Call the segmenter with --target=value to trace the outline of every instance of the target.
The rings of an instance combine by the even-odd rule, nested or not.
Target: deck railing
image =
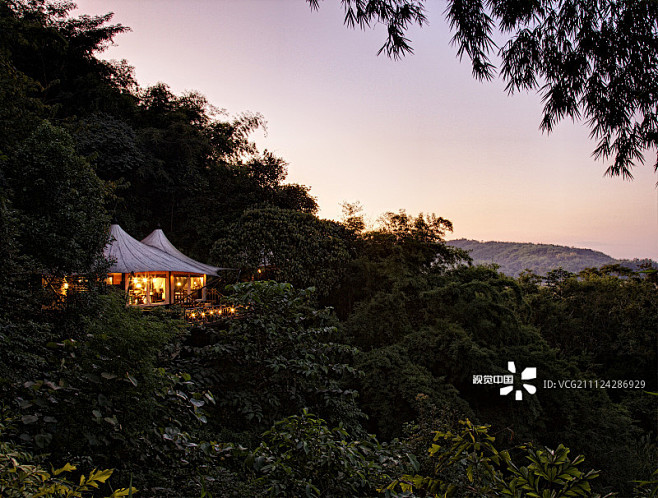
[[[219,304],[222,296],[217,289],[205,287],[203,288],[197,289],[187,294],[181,298],[176,298],[175,303],[185,308],[196,307],[202,303]],[[205,299],[204,296],[204,289],[205,291]]]

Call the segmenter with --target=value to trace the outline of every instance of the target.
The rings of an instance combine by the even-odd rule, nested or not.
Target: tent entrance
[[[128,305],[137,306],[152,306],[187,303],[191,300],[206,300],[206,275],[176,272],[135,272],[125,275],[125,279],[121,279],[122,274],[110,274],[107,279],[107,283],[111,285],[122,286],[127,294]]]

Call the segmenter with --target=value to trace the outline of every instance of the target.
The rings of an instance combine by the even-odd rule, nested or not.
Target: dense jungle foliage
[[[343,222],[318,219],[316,203],[306,186],[286,183],[285,160],[254,147],[249,134],[265,124],[259,114],[226,117],[197,93],[175,95],[163,84],[140,89],[126,62],[105,62],[96,55],[126,27],[110,24],[111,16],[70,18],[71,4],[28,0],[1,0],[0,5],[0,371],[0,496],[129,496],[179,497],[222,496],[597,496],[649,496],[658,484],[656,443],[657,383],[658,280],[655,271],[636,272],[615,266],[573,274],[562,270],[510,279],[492,266],[474,266],[464,252],[444,243],[451,221],[429,214],[385,213],[376,227],[366,227],[356,205],[346,205]],[[202,261],[241,269],[241,280],[224,289],[225,299],[240,310],[240,318],[189,326],[175,308],[145,312],[125,306],[124,297],[99,283],[107,265],[101,256],[112,217],[137,238],[161,224],[177,247]],[[522,402],[499,394],[499,386],[475,384],[474,376],[506,376],[509,362],[537,369],[536,393],[526,390]],[[40,279],[73,274],[92,276],[87,292],[70,293],[65,306],[51,307]],[[643,388],[543,388],[545,380],[644,381]]]

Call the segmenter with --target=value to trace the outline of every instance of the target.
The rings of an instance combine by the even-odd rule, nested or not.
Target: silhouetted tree
[[[631,167],[644,162],[643,151],[658,146],[658,3],[652,0],[553,0],[531,1],[505,0],[448,0],[445,16],[454,33],[453,40],[460,58],[465,55],[471,60],[474,78],[491,81],[497,70],[491,55],[501,58],[500,73],[510,93],[522,90],[538,90],[545,103],[540,129],[549,133],[560,120],[566,117],[585,120],[598,143],[593,155],[604,160],[614,158],[606,173],[632,179]],[[425,24],[425,0],[344,0],[345,24],[365,28],[381,22],[387,26],[388,37],[380,51],[397,58],[413,51],[406,33],[412,24]],[[314,8],[318,8],[320,0],[306,0]],[[502,40],[500,47],[493,39]]]

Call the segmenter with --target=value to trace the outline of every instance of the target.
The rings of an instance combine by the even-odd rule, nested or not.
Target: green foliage
[[[180,364],[203,386],[215,394],[218,406],[208,409],[212,416],[210,422],[235,429],[246,428],[252,433],[261,431],[277,420],[306,408],[321,414],[333,423],[344,422],[357,432],[361,413],[355,402],[356,392],[343,386],[359,374],[349,363],[355,349],[331,341],[336,334],[335,322],[328,309],[316,309],[311,305],[312,289],[296,290],[289,284],[263,281],[237,284],[231,287],[228,299],[238,311],[240,317],[229,321],[227,329],[215,330],[210,337],[210,345],[190,349],[190,359]]]
[[[162,310],[154,310],[147,315],[134,308],[127,308],[120,293],[113,293],[101,297],[101,304],[94,317],[86,317],[84,330],[86,336],[84,344],[77,346],[78,352],[72,364],[90,363],[79,367],[88,372],[104,372],[117,377],[126,377],[126,371],[139,381],[129,383],[149,383],[149,376],[155,376],[153,366],[157,364],[158,356],[172,339],[183,333],[184,324]]]
[[[298,287],[314,286],[320,295],[324,295],[334,288],[344,274],[351,256],[346,232],[340,224],[327,220],[321,220],[310,214],[276,208],[272,208],[245,211],[238,220],[227,228],[227,235],[216,242],[213,248],[213,258],[220,266],[240,268],[252,275],[258,275],[257,270],[264,271],[266,277],[279,281],[289,282]]]
[[[394,249],[403,255],[395,260],[391,257],[381,258],[381,269],[371,260],[368,270],[380,272],[385,285],[378,279],[373,279],[374,297],[359,302],[345,324],[346,337],[362,350],[356,365],[366,373],[358,386],[366,411],[377,425],[370,428],[387,437],[398,435],[404,423],[414,419],[417,414],[415,399],[420,392],[428,396],[435,405],[451,408],[467,416],[472,413],[465,400],[482,407],[482,393],[473,390],[472,375],[480,371],[503,373],[509,354],[529,357],[543,351],[546,356],[546,347],[536,331],[521,324],[518,313],[523,307],[519,288],[513,280],[505,277],[488,268],[463,266],[447,270],[440,264],[430,265],[418,264],[419,259],[406,256],[406,251],[420,254],[431,249],[414,245]],[[493,398],[494,411],[502,409],[500,400]],[[385,267],[397,270],[384,273]]]
[[[364,372],[363,378],[359,380],[358,385],[362,405],[369,417],[369,429],[374,430],[384,438],[390,438],[400,435],[403,424],[417,418],[419,411],[417,400],[418,395],[424,395],[430,403],[452,409],[467,414],[470,410],[467,404],[460,398],[456,389],[446,378],[445,372],[433,372],[429,365],[416,357],[410,358],[410,350],[403,345],[395,345],[374,350],[357,357],[356,367]],[[434,349],[425,349],[423,355],[429,359],[435,351]]]
[[[13,208],[16,212],[17,221],[21,230],[18,236],[18,242],[21,253],[30,257],[34,265],[33,270],[45,274],[61,274],[88,271],[98,263],[102,249],[107,241],[107,228],[108,219],[103,206],[105,193],[105,186],[85,161],[76,155],[72,139],[65,131],[44,121],[17,149],[15,157],[11,159],[7,170]]]
[[[223,112],[210,105],[205,97],[193,91],[177,96],[163,83],[143,90],[134,92],[131,109],[117,113],[96,113],[86,116],[75,129],[80,149],[92,159],[100,177],[120,186],[113,209],[121,224],[131,232],[147,234],[156,223],[168,227],[168,233],[174,242],[187,248],[190,255],[206,260],[214,241],[224,234],[223,230],[246,210],[265,205],[310,212],[317,210],[316,202],[308,195],[308,189],[298,185],[283,185],[288,167],[283,160],[266,151],[259,153],[250,136],[254,131],[265,126],[263,116],[245,113],[230,120],[224,118]]]
[[[81,474],[78,485],[69,480],[65,474],[76,471],[76,467],[68,463],[58,469],[53,469],[49,472],[44,468],[39,459],[10,443],[4,441],[4,433],[7,428],[7,418],[0,423],[0,450],[0,495],[6,498],[17,498],[26,496],[35,497],[65,497],[70,498],[88,496],[100,496],[96,492],[104,485],[112,474],[114,470],[92,470],[87,477]],[[115,498],[131,496],[138,491],[130,486],[113,491],[107,498]]]
[[[406,493],[421,493],[425,496],[459,497],[506,496],[514,497],[561,498],[580,496],[600,496],[593,493],[589,482],[599,476],[598,472],[592,470],[584,471],[579,468],[585,458],[581,456],[569,458],[570,450],[561,444],[554,450],[542,447],[536,448],[532,445],[523,445],[507,450],[498,450],[495,445],[495,438],[489,434],[489,426],[474,425],[467,419],[460,422],[462,429],[456,432],[437,432],[428,454],[436,460],[434,476],[405,475],[389,484],[386,489],[390,491],[400,490]]]
[[[634,492],[634,496],[641,498],[647,497],[648,498],[655,498],[658,494],[658,469],[654,471],[649,479],[644,481],[635,481],[636,485]]]
[[[413,302],[407,299],[407,295],[413,296],[427,286],[428,279],[449,267],[468,258],[463,251],[448,247],[443,239],[446,232],[453,229],[450,221],[431,215],[418,214],[417,218],[402,211],[398,213],[386,213],[380,221],[380,226],[376,229],[358,233],[353,231],[356,255],[339,287],[332,293],[331,300],[336,303],[337,312],[341,318],[345,318],[360,305],[365,305],[371,299],[379,304],[380,309],[385,309],[391,301],[397,301],[397,305],[409,310]],[[360,228],[358,216],[354,221],[354,228]],[[398,314],[400,320],[404,321],[404,314]],[[397,327],[397,319],[390,324]],[[346,223],[349,223],[349,213]]]
[[[330,428],[326,421],[304,410],[302,415],[294,415],[275,423],[273,427],[263,435],[263,441],[250,457],[249,461],[258,476],[258,481],[265,489],[265,493],[270,496],[326,496],[330,497],[371,496],[375,494],[377,487],[390,480],[389,473],[404,465],[403,456],[382,445],[372,436],[358,440],[354,439],[342,425]]]
[[[646,390],[653,391],[657,389],[655,375],[657,358],[656,353],[657,338],[655,332],[658,327],[658,297],[653,282],[631,271],[621,276],[614,275],[619,269],[611,268],[600,270],[592,270],[551,281],[545,287],[526,279],[523,284],[531,312],[531,321],[541,332],[542,336],[565,356],[572,358],[584,370],[590,370],[598,379],[637,379],[646,381]],[[631,411],[633,418],[640,420],[645,430],[652,430],[655,426],[656,399],[645,395],[638,391],[615,390],[611,395],[615,401],[622,401]]]
[[[388,251],[393,251],[392,255],[395,261],[416,270],[425,271],[437,267],[441,268],[466,258],[464,253],[447,247],[444,241],[445,232],[452,231],[452,224],[449,220],[433,215],[425,215],[421,213],[415,217],[408,215],[404,210],[397,213],[388,212],[381,217],[379,229],[364,233],[362,237],[373,255],[379,258],[389,258]]]
[[[127,62],[105,62],[95,57],[116,35],[128,29],[120,25],[109,25],[112,15],[69,17],[74,4],[39,1],[13,0],[1,4],[0,15],[0,94],[7,97],[0,105],[0,116],[7,116],[7,135],[0,136],[0,152],[5,153],[27,137],[42,118],[54,118],[68,128],[75,141],[76,150],[93,165],[98,176],[117,189],[107,205],[119,222],[132,233],[145,235],[157,224],[169,227],[168,233],[174,242],[199,259],[206,259],[213,243],[223,234],[222,229],[248,209],[265,205],[315,213],[317,205],[305,186],[283,184],[286,174],[286,162],[266,151],[260,154],[249,135],[266,125],[262,115],[246,113],[229,120],[196,91],[176,96],[162,83],[141,90],[136,84]]]
[[[2,24],[0,44],[6,51],[13,67],[22,75],[36,83],[31,93],[49,106],[51,111],[62,117],[74,115],[80,112],[116,107],[121,100],[121,88],[116,83],[123,80],[117,67],[92,56],[109,44],[116,34],[124,32],[126,28],[120,25],[105,25],[111,20],[112,14],[74,18],[68,17],[75,4],[64,2],[10,0],[2,3],[0,18]]]
[[[550,325],[566,339],[577,340],[579,336],[571,322],[604,295],[602,286],[586,299],[594,302],[563,301],[564,294],[554,293],[573,278],[566,272],[550,274],[546,287],[526,280],[518,281],[500,274],[493,267],[477,266],[451,267],[440,259],[429,265],[433,242],[420,237],[411,243],[386,231],[373,236],[366,234],[354,266],[352,296],[357,299],[343,327],[346,340],[362,349],[355,365],[365,374],[356,384],[364,410],[369,417],[368,429],[386,438],[399,436],[404,425],[420,416],[416,395],[423,394],[433,404],[462,417],[471,417],[491,423],[498,429],[509,426],[518,437],[554,447],[565,441],[576,451],[585,452],[596,466],[606,470],[598,486],[614,486],[624,492],[630,492],[628,481],[637,475],[647,475],[643,454],[645,444],[638,441],[640,432],[629,414],[639,418],[645,431],[651,430],[648,414],[655,413],[655,407],[637,391],[624,394],[620,392],[553,390],[545,389],[515,405],[494,390],[472,384],[476,373],[505,374],[509,359],[536,367],[545,379],[591,378],[591,355],[579,363],[569,350],[555,350],[555,342],[547,334]],[[655,334],[637,333],[652,325],[655,306],[648,305],[632,313],[633,303],[651,302],[651,283],[645,280],[623,283],[629,278],[606,275],[610,281],[610,298],[600,309],[600,320],[612,325],[617,318],[606,318],[616,298],[629,305],[629,315],[623,320],[629,330],[614,329],[620,337],[643,337],[644,351],[631,352],[626,345],[620,345],[617,352],[622,356],[628,353],[650,368]],[[598,343],[598,333],[593,330],[586,340],[589,348],[604,348],[618,340],[612,337],[605,343]],[[555,306],[566,306],[564,312],[543,305],[535,293],[555,296]],[[647,295],[639,300],[619,295],[623,288],[639,290],[645,286]],[[633,363],[626,358],[627,369],[618,378],[638,378]],[[601,368],[596,377],[608,379],[609,370]],[[607,358],[600,365],[615,365],[615,359]],[[616,405],[625,395],[627,399],[623,406]],[[589,326],[599,323],[589,317]],[[621,309],[614,317],[625,316]]]
[[[197,406],[204,393],[195,393],[189,378],[168,373],[160,364],[168,365],[170,355],[175,353],[177,338],[182,332],[183,324],[164,313],[156,312],[146,315],[138,310],[126,307],[122,295],[99,296],[95,316],[87,316],[77,322],[82,329],[72,336],[61,335],[47,345],[43,354],[44,367],[41,372],[26,371],[5,389],[15,400],[20,416],[20,439],[43,451],[49,451],[51,460],[66,459],[89,468],[93,466],[114,466],[125,479],[128,472],[135,472],[137,484],[143,489],[156,484],[163,488],[173,476],[171,472],[162,475],[161,469],[195,458],[194,449],[197,445],[191,433],[202,423],[203,413]],[[50,335],[67,333],[66,323],[57,323]]]
[[[655,469],[648,480],[640,481],[634,481],[636,485],[634,492],[635,496],[640,497],[644,497],[655,498],[658,494],[658,469]],[[658,393],[654,392],[647,392],[651,396],[658,396]]]
[[[342,224],[351,232],[355,234],[360,234],[365,230],[366,226],[363,216],[363,208],[359,202],[351,203],[346,202],[341,204],[342,208]]]
[[[41,120],[39,116],[44,114],[44,107],[40,100],[33,97],[32,93],[38,86],[34,81],[19,71],[13,66],[8,54],[3,50],[4,44],[0,44],[0,165],[4,164],[7,159],[5,155],[37,125]],[[0,12],[0,33],[4,33],[5,19]],[[4,3],[0,5],[0,9],[6,8]]]
[[[4,291],[0,312],[0,378],[6,381],[14,381],[44,370],[48,353],[45,346],[57,334],[42,309],[43,299],[41,277],[48,279],[68,273],[94,272],[102,266],[101,251],[107,240],[107,216],[103,206],[106,189],[102,182],[84,160],[76,154],[71,137],[62,129],[43,121],[31,131],[29,136],[12,146],[7,157],[3,158],[0,221],[3,236],[0,244],[4,263],[0,276]],[[83,309],[93,301],[93,293],[88,293],[76,299]],[[52,295],[45,303],[52,304]]]
[[[144,152],[140,147],[136,131],[129,123],[109,114],[92,114],[79,121],[74,131],[74,136],[78,152],[89,159],[93,164],[96,172],[102,179],[116,181],[130,177],[136,171],[143,171],[145,159]]]

